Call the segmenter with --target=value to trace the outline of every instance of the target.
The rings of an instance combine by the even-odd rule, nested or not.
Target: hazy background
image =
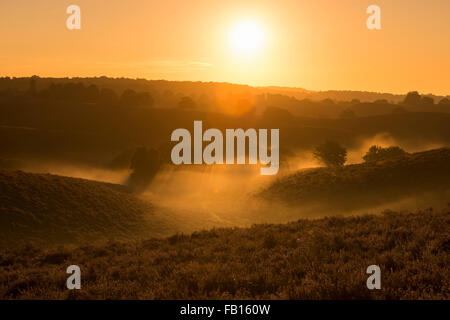
[[[0,2],[0,75],[17,76],[29,76],[34,75],[59,77],[72,76],[105,76],[179,80],[222,81],[255,85],[273,85],[294,86],[317,90],[346,89],[403,93],[415,89],[424,93],[449,94],[450,84],[447,78],[450,71],[450,26],[449,22],[450,2],[446,0],[399,0],[393,1],[335,0],[309,1],[300,0],[254,1],[216,1],[194,0],[190,1],[172,0],[166,1],[50,0],[35,1],[16,0]],[[266,39],[265,45],[249,59],[236,56],[229,44],[228,33],[235,23],[247,19],[258,21]],[[72,4],[80,5],[82,14],[82,29],[77,31],[66,30],[66,8]],[[366,8],[374,3],[381,7],[382,31],[371,31],[366,28]]]

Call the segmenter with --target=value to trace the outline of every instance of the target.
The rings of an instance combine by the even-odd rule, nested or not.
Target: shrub
[[[397,146],[393,146],[385,148],[376,145],[372,145],[369,149],[365,155],[363,156],[363,160],[367,162],[385,160],[387,160],[407,155],[408,154],[404,150]]]
[[[334,141],[326,141],[326,142],[318,146],[313,153],[315,158],[322,162],[329,167],[338,167],[343,166],[346,161],[347,157],[347,153],[346,149]]]

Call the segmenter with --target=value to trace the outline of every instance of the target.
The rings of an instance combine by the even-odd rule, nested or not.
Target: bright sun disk
[[[234,52],[241,56],[253,56],[262,49],[265,40],[265,36],[262,28],[257,22],[253,21],[243,21],[238,23],[230,30],[229,37],[231,47]]]

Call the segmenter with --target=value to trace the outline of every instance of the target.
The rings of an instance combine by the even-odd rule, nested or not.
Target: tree
[[[195,103],[193,99],[187,96],[185,96],[181,98],[178,104],[178,107],[184,109],[191,109],[195,108]]]
[[[130,170],[131,168],[133,170],[128,180],[128,185],[132,188],[137,191],[141,191],[145,189],[151,182],[158,172],[161,165],[161,162],[159,154],[155,149],[148,149],[145,147],[139,147],[135,152],[131,160]]]
[[[95,103],[93,102],[98,102],[100,94],[100,92],[97,86],[93,84],[91,85],[89,85],[86,89],[85,96],[86,102]]]
[[[345,119],[351,119],[356,118],[356,112],[351,109],[344,109],[339,115],[340,118]]]
[[[439,105],[450,105],[450,100],[448,98],[444,98],[439,101]]]
[[[39,78],[39,77],[35,75],[30,78],[30,86],[28,92],[29,95],[35,96],[37,92],[37,81]]]
[[[421,97],[417,91],[412,91],[407,94],[404,100],[404,103],[405,105],[414,106],[419,104],[421,100]]]
[[[334,105],[335,103],[332,99],[328,98],[325,99],[321,101],[323,103],[321,104],[330,105]]]
[[[118,102],[118,97],[116,93],[111,89],[106,88],[102,88],[99,95],[99,102],[106,105],[116,105]]]
[[[121,105],[130,106],[137,106],[139,103],[139,96],[134,90],[130,89],[126,89],[122,94],[120,98],[120,103]]]
[[[426,106],[430,106],[434,105],[434,99],[430,97],[426,96],[423,96],[420,101],[420,104]]]
[[[371,162],[383,160],[387,160],[407,155],[408,154],[404,150],[397,146],[393,146],[385,148],[384,148],[380,146],[374,145],[369,148],[369,149],[365,155],[363,156],[363,160],[366,162]]]
[[[138,93],[138,105],[151,107],[153,104],[153,99],[148,92],[140,92],[142,93]]]
[[[397,114],[403,114],[407,112],[405,108],[401,106],[399,106],[397,107],[392,110],[392,113]]]
[[[318,160],[322,162],[329,167],[339,167],[343,166],[347,159],[347,153],[346,149],[334,141],[327,141],[317,147],[313,153],[314,157]]]

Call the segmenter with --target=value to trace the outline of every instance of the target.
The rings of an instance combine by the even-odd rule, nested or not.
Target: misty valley
[[[7,299],[314,299],[355,298],[359,299],[448,298],[450,178],[450,104],[448,97],[421,95],[416,92],[400,95],[373,93],[325,91],[321,92],[209,82],[187,82],[116,78],[0,78],[0,297]],[[81,266],[82,289],[67,290],[64,286],[67,276],[64,270],[71,265]],[[367,278],[366,267],[377,264],[382,271],[381,289],[369,290],[365,285]],[[188,306],[185,312],[206,312]]]

